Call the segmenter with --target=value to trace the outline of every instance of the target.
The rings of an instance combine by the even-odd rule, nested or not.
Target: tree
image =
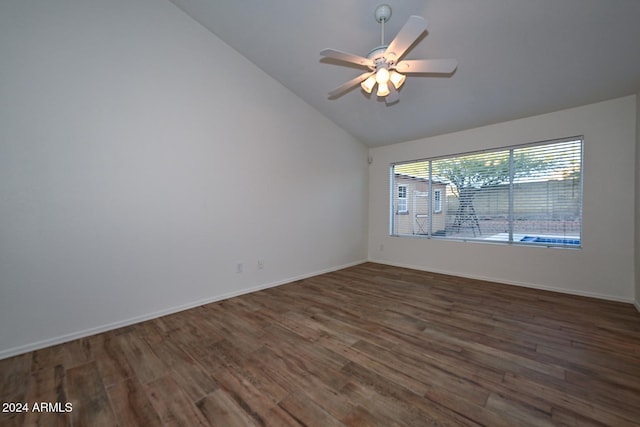
[[[531,177],[542,177],[551,170],[557,170],[552,152],[540,150],[538,146],[524,148],[466,155],[450,158],[436,160],[432,161],[432,179],[448,183],[459,202],[453,226],[457,231],[464,227],[471,228],[475,236],[476,229],[481,234],[480,226],[473,203],[474,198],[477,192],[492,186],[507,184],[512,181],[531,179]],[[510,166],[513,152],[513,170]]]

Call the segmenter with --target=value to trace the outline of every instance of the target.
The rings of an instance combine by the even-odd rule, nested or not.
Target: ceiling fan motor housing
[[[367,58],[373,59],[376,60],[380,58],[383,58],[385,52],[387,48],[387,45],[380,45],[382,46],[378,46],[373,49],[367,54]]]

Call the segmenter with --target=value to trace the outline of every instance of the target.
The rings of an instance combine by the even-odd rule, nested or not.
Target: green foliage
[[[437,160],[432,161],[432,175],[434,180],[450,184],[455,194],[459,197],[464,194],[471,198],[474,191],[486,187],[508,184],[510,180],[510,150],[473,154]],[[542,180],[553,178],[557,179],[575,174],[576,164],[579,168],[579,156],[572,165],[564,165],[560,169],[554,153],[542,150],[537,146],[513,150],[513,181]]]
[[[432,173],[435,180],[446,182],[451,184],[458,190],[469,188],[480,188],[486,186],[495,185],[509,181],[509,164],[508,153],[497,153],[488,158],[485,154],[471,155],[445,159],[437,160],[432,163],[433,168]]]

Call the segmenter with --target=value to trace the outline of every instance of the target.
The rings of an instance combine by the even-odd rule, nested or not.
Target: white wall
[[[0,358],[174,310],[360,262],[367,258],[367,149],[169,3],[156,0],[120,0],[100,1],[68,0],[30,2],[16,1],[0,2],[0,328]],[[244,273],[236,273],[236,262],[244,262]],[[257,259],[264,259],[264,269],[257,269]]]
[[[634,294],[634,207],[636,162],[635,157],[636,102],[635,95],[596,104],[415,141],[372,149],[373,163],[370,168],[369,259],[374,261],[457,275],[489,279],[500,282],[543,288],[631,302]],[[584,135],[584,160],[583,249],[579,250],[501,245],[389,236],[389,164],[394,162],[573,136]]]
[[[635,250],[634,254],[635,262],[635,305],[639,312],[640,310],[640,92],[636,96],[636,176],[635,203]]]

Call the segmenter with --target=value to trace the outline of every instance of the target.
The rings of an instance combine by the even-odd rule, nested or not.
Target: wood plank
[[[466,398],[462,395],[458,394],[456,390],[452,391],[445,387],[433,387],[424,394],[426,398],[456,413],[474,423],[485,426],[498,427],[510,427],[514,426],[514,420],[505,413],[492,411],[491,409],[486,407],[488,396],[484,403],[480,405],[472,400]]]
[[[547,401],[551,408],[564,408],[584,415],[591,419],[608,425],[617,426],[632,426],[637,425],[638,420],[633,414],[625,413],[621,416],[619,412],[606,407],[598,402],[590,401],[580,396],[576,396],[546,384],[541,384],[523,377],[508,373],[505,377],[505,384],[514,394],[515,398],[520,395],[530,395],[543,400]]]
[[[148,383],[153,381],[166,374],[168,367],[158,358],[144,339],[144,336],[132,332],[120,335],[117,338],[119,344],[126,359],[133,370],[137,378],[143,383]]]
[[[346,426],[355,427],[360,427],[364,426],[371,427],[398,427],[402,425],[398,422],[388,418],[382,414],[374,415],[361,406],[357,406],[354,410],[341,420]]]
[[[116,424],[115,417],[107,394],[98,369],[95,362],[77,366],[66,371],[68,394],[69,401],[73,404],[73,409],[71,413],[72,425],[75,427],[88,426],[86,427],[111,426]]]
[[[439,368],[431,364],[427,358],[423,358],[418,355],[412,356],[404,354],[400,355],[396,352],[390,350],[391,347],[381,347],[362,341],[352,347],[364,352],[370,357],[402,373],[413,380],[421,383],[423,387],[417,387],[404,383],[401,376],[397,383],[419,394],[424,394],[431,389],[444,387],[453,392],[460,398],[464,398],[481,406],[485,404],[489,394],[489,390],[483,388],[476,383],[459,377],[453,373]],[[382,369],[376,369],[376,373],[382,373]],[[365,362],[370,368],[373,364]]]
[[[248,414],[244,410],[241,406],[222,389],[219,389],[209,394],[197,403],[199,409],[207,421],[209,425],[216,425],[233,427],[256,426],[260,425]]]
[[[136,378],[130,378],[109,388],[108,392],[116,417],[119,426],[138,426],[142,427],[160,425],[161,422],[159,417],[148,398],[145,389]]]
[[[538,408],[524,404],[521,402],[513,400],[507,396],[496,394],[491,394],[487,402],[486,407],[493,412],[502,414],[513,426],[531,426],[550,427],[554,425],[551,419],[551,413],[542,411]]]
[[[61,364],[61,366],[70,365],[71,359],[69,349],[65,344],[61,344],[37,350],[31,353],[33,362],[32,367],[32,371],[36,371],[42,369],[50,369]]]
[[[43,369],[34,372],[29,385],[29,392],[27,396],[23,401],[30,404],[30,411],[25,417],[25,425],[68,426],[71,422],[71,413],[66,411],[66,405],[70,402],[66,392],[65,374],[65,370],[61,364],[53,368]],[[50,411],[48,405],[43,409],[37,406],[43,402],[56,404],[60,405],[54,411]]]
[[[470,421],[443,406],[410,391],[394,382],[388,381],[385,376],[355,363],[350,363],[342,370],[353,379],[344,390],[361,389],[368,389],[372,391],[376,405],[384,409],[385,414],[407,425],[418,426],[434,424],[463,425],[469,425]],[[371,406],[367,404],[365,399],[361,399],[358,403],[371,410]]]
[[[216,379],[227,396],[231,397],[244,412],[252,418],[257,425],[292,426],[296,426],[299,424],[293,418],[273,401],[270,396],[266,395],[255,386],[251,381],[244,377],[241,373],[234,370],[223,369],[216,373]]]
[[[92,337],[93,338],[101,338],[94,344],[95,360],[103,382],[107,387],[130,378],[134,376],[134,372],[129,363],[119,342],[116,330]]]
[[[20,402],[24,401],[28,388],[31,372],[32,358],[33,352],[20,355],[5,359],[0,361],[0,402]]]
[[[197,426],[208,426],[210,424],[200,410],[188,397],[171,376],[165,376],[144,385],[148,398],[159,417],[162,425]]]
[[[172,341],[165,340],[152,347],[153,351],[163,363],[169,367],[168,373],[176,382],[192,401],[196,401],[200,399],[217,388],[217,384],[209,372],[202,367],[199,362],[193,358]]]
[[[285,410],[292,418],[302,425],[312,427],[344,427],[343,423],[335,418],[320,405],[313,401],[297,393],[292,393],[279,403],[279,406]]]

